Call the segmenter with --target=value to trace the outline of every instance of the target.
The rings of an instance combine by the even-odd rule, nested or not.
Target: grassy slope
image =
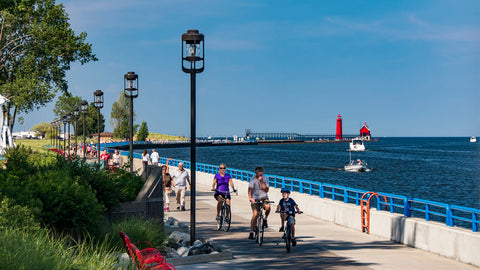
[[[43,146],[48,145],[46,146],[51,145],[51,143],[50,139],[33,140],[29,139],[18,139],[14,142],[18,145],[23,145],[29,147],[31,147],[34,151],[41,152],[47,152],[47,149]]]
[[[166,135],[167,134],[153,133],[149,133],[149,135],[147,139],[156,140],[160,140],[164,139],[169,140],[187,140],[187,138],[182,137],[178,136]]]

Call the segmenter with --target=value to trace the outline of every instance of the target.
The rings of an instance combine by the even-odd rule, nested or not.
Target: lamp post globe
[[[79,114],[80,109],[79,108],[75,106],[73,112],[75,122],[74,123],[75,142],[74,152],[76,156],[77,155],[78,149],[78,137],[77,122]]]
[[[192,244],[195,240],[195,233],[196,227],[195,223],[196,203],[196,74],[204,71],[204,35],[197,30],[193,30],[191,29],[182,35],[182,52],[181,63],[183,72],[190,74],[191,92],[191,119],[190,154],[191,160],[190,164],[191,176],[191,195],[190,232],[190,240]]]
[[[85,131],[86,129],[85,124],[86,126],[85,114],[88,108],[88,102],[85,100],[84,99],[81,103],[81,109],[83,116],[83,149],[82,147],[83,155],[84,159],[86,156],[86,147],[85,143],[86,137]]]
[[[129,98],[130,105],[129,108],[130,109],[129,116],[129,161],[130,171],[133,178],[133,99],[138,97],[138,74],[135,74],[135,72],[127,72],[124,76],[124,94],[126,98]]]
[[[104,99],[103,97],[104,93],[100,90],[96,90],[94,93],[94,105],[97,109],[98,111],[97,126],[98,138],[97,157],[98,164],[100,165],[100,109],[103,108],[104,104]]]

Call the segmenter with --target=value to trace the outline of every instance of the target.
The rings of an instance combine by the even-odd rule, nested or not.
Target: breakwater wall
[[[480,267],[480,257],[477,252],[480,248],[480,233],[477,232],[480,210],[416,199],[407,198],[403,196],[383,193],[378,193],[381,200],[376,200],[377,207],[372,207],[370,211],[370,234],[437,254]],[[285,186],[292,190],[292,196],[306,214],[330,222],[356,230],[362,231],[360,200],[362,196],[366,191],[300,179],[295,179],[266,174],[270,180],[269,198],[277,203],[281,198],[280,189]],[[253,176],[253,172],[233,169],[228,169],[239,192],[239,196],[247,197],[249,179]],[[218,167],[213,165],[197,163],[197,185],[211,187],[214,174],[217,173]],[[186,169],[189,170],[191,164],[187,161],[169,160],[169,166],[172,171],[176,168],[179,162],[184,162]],[[472,222],[471,229],[454,226],[455,220],[463,220]],[[433,215],[444,217],[445,223],[430,220]],[[470,220],[453,212],[457,211],[467,212],[470,216]],[[421,212],[425,213],[425,218],[413,217],[411,212]],[[140,155],[136,155],[135,168],[141,168]],[[167,161],[167,158],[161,158],[160,162],[164,165]]]

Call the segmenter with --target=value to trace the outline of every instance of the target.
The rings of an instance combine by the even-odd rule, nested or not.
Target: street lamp
[[[103,95],[104,93],[100,90],[96,90],[94,93],[94,106],[97,108],[98,112],[97,125],[98,137],[98,141],[97,156],[98,164],[100,164],[100,109],[103,108],[104,102]]]
[[[73,114],[69,112],[65,115],[67,116],[68,134],[68,153],[70,156],[70,149],[71,145],[70,138],[71,140],[70,131],[70,127],[72,115]]]
[[[50,133],[51,139],[51,144],[53,147],[53,127],[54,121],[52,121],[48,124],[50,124],[50,132],[51,134]]]
[[[65,159],[65,155],[66,141],[65,135],[66,133],[66,127],[68,120],[67,121],[67,117],[65,114],[62,118],[63,126],[64,124],[63,139],[63,154]]]
[[[190,241],[192,244],[195,240],[195,230],[196,190],[196,73],[201,73],[204,69],[204,35],[197,30],[188,30],[187,33],[182,34],[182,62],[181,60],[182,70],[186,73],[190,73],[191,91],[191,134],[190,138],[191,150],[190,156],[191,160],[191,209],[190,222],[191,226],[190,235]]]
[[[133,99],[137,97],[138,97],[138,75],[133,72],[126,72],[128,73],[124,75],[124,96],[130,99],[130,121],[129,126],[130,124],[129,146],[129,150],[130,171],[133,177]]]
[[[79,114],[79,108],[77,107],[75,107],[73,111],[74,118],[75,122],[74,128],[75,134],[75,148],[74,146],[75,151],[75,155],[77,155],[78,149],[78,141],[77,139],[78,135],[77,126],[77,122]]]
[[[86,156],[86,150],[85,140],[86,133],[85,135],[86,126],[85,128],[86,123],[85,118],[85,114],[87,110],[88,106],[88,102],[85,100],[84,99],[81,103],[81,108],[83,116],[83,149],[83,153],[84,159]]]
[[[60,117],[61,118],[57,118],[57,124],[56,122],[57,128],[56,126],[57,130],[57,145],[58,145],[57,149],[59,149],[61,146],[60,139],[60,135],[62,123],[62,118]]]

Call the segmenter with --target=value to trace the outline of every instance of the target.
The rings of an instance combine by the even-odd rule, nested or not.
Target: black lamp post
[[[52,121],[48,124],[50,124],[50,131],[51,135],[50,133],[51,139],[51,145],[53,145],[53,123],[55,122]]]
[[[58,146],[57,148],[58,150],[61,146],[60,137],[62,122],[62,118],[57,118],[57,144]]]
[[[65,138],[66,131],[66,127],[68,120],[67,121],[67,117],[65,114],[62,118],[63,126],[64,124],[63,139],[63,153],[64,157],[66,156],[65,152],[66,144],[66,136]]]
[[[138,75],[133,72],[126,72],[128,73],[124,75],[124,96],[130,99],[130,121],[129,125],[130,129],[129,142],[129,153],[130,171],[133,177],[133,99],[137,97],[138,97]]]
[[[191,134],[190,138],[191,150],[190,156],[191,160],[191,193],[190,238],[192,244],[195,240],[195,229],[196,225],[195,223],[196,201],[196,73],[201,73],[204,69],[204,35],[197,30],[188,30],[187,33],[182,34],[182,70],[186,73],[190,73],[191,91]]]
[[[78,150],[78,141],[77,139],[78,135],[77,126],[77,122],[79,114],[79,108],[77,107],[75,107],[73,111],[73,114],[75,123],[74,127],[75,139],[75,144],[74,151],[76,157]]]
[[[84,159],[86,156],[86,150],[85,140],[86,133],[85,135],[86,126],[85,128],[86,123],[85,118],[85,114],[87,110],[88,106],[88,102],[84,100],[81,103],[81,108],[83,116],[83,149],[82,147],[83,155]]]
[[[71,143],[70,138],[71,140],[70,131],[70,127],[72,115],[73,114],[69,112],[66,114],[67,118],[68,134],[68,155],[70,155],[70,151]]]
[[[96,90],[94,93],[94,106],[97,108],[98,112],[97,124],[98,138],[97,158],[98,164],[100,164],[100,109],[103,108],[104,102],[103,95],[104,93],[100,90]]]

